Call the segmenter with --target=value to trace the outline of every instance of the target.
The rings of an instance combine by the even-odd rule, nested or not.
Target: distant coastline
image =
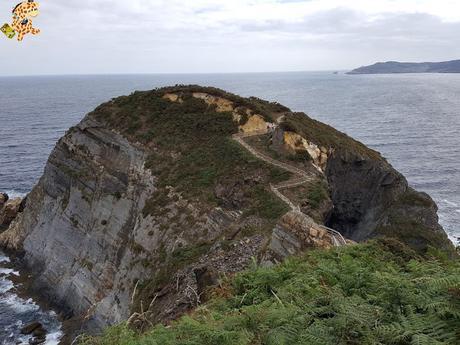
[[[437,62],[432,62],[412,63],[391,61],[385,62],[379,62],[372,65],[360,67],[349,72],[346,73],[351,75],[364,74],[385,74],[408,73],[460,73],[460,60],[451,60],[453,61]]]

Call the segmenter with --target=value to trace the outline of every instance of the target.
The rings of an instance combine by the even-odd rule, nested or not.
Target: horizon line
[[[142,75],[220,75],[243,74],[272,74],[295,73],[303,73],[340,72],[345,72],[350,70],[348,69],[328,69],[326,70],[302,70],[280,71],[264,71],[242,72],[144,72],[137,72],[131,73],[127,72],[117,73],[65,73],[61,74],[57,73],[43,74],[24,74],[0,75],[0,78],[28,77],[53,77],[76,76],[119,76]]]

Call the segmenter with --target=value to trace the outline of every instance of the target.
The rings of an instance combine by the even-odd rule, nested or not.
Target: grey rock
[[[35,321],[26,325],[21,329],[21,333],[26,335],[31,334],[37,330],[43,329],[43,327],[41,323],[37,321]]]
[[[437,207],[433,200],[426,194],[418,192],[409,187],[407,180],[388,163],[384,160],[366,159],[347,150],[336,150],[329,159],[326,174],[331,191],[331,197],[334,205],[328,223],[330,227],[339,230],[344,236],[357,242],[376,237],[387,236],[399,238],[417,250],[424,251],[430,244],[453,253],[453,247],[446,234],[438,222]]]

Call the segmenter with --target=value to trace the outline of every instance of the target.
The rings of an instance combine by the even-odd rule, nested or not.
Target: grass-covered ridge
[[[230,98],[236,104],[243,106],[251,106],[251,102],[237,96],[233,96],[217,89],[194,86],[186,87],[179,86],[143,92],[136,92],[129,96],[120,97],[98,107],[91,115],[122,133],[133,141],[141,142],[150,152],[146,165],[158,179],[158,185],[165,193],[158,193],[148,202],[143,215],[154,214],[166,201],[166,188],[171,185],[179,192],[183,193],[189,200],[196,200],[214,206],[221,202],[215,195],[215,187],[219,184],[223,185],[239,183],[253,176],[258,176],[259,183],[245,186],[244,208],[264,218],[269,214],[271,219],[276,219],[288,210],[283,202],[267,190],[262,190],[262,186],[289,179],[289,173],[260,161],[231,139],[231,135],[238,132],[238,124],[234,120],[231,112],[217,112],[215,106],[210,106],[200,99],[193,97],[193,92],[205,91]],[[182,102],[173,102],[163,98],[166,92],[180,92]],[[263,106],[254,103],[255,110]]]
[[[460,344],[460,261],[446,261],[441,258],[422,258],[406,247],[392,240],[372,242],[328,251],[312,251],[300,257],[292,258],[280,265],[269,268],[257,267],[237,275],[234,279],[225,281],[214,293],[214,298],[206,305],[166,327],[160,325],[141,335],[123,325],[109,328],[102,338],[86,338],[81,344],[111,345],[306,345],[395,344],[399,345],[426,344]]]
[[[337,130],[330,126],[313,119],[307,116],[303,113],[294,113],[284,119],[286,120],[281,124],[285,130],[292,131],[296,133],[318,145],[323,147],[342,150],[350,152],[375,160],[383,160],[382,156],[376,151],[369,148],[362,143]]]

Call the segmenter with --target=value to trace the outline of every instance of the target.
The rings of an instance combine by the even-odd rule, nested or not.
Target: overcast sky
[[[393,60],[416,61],[440,61],[460,58],[460,0],[227,0],[41,0],[41,14],[34,21],[34,25],[42,30],[41,36],[27,36],[22,43],[8,39],[0,32],[0,75],[118,73],[180,73],[336,70],[349,69],[379,61]],[[11,20],[11,10],[18,0],[0,0],[0,25]]]

